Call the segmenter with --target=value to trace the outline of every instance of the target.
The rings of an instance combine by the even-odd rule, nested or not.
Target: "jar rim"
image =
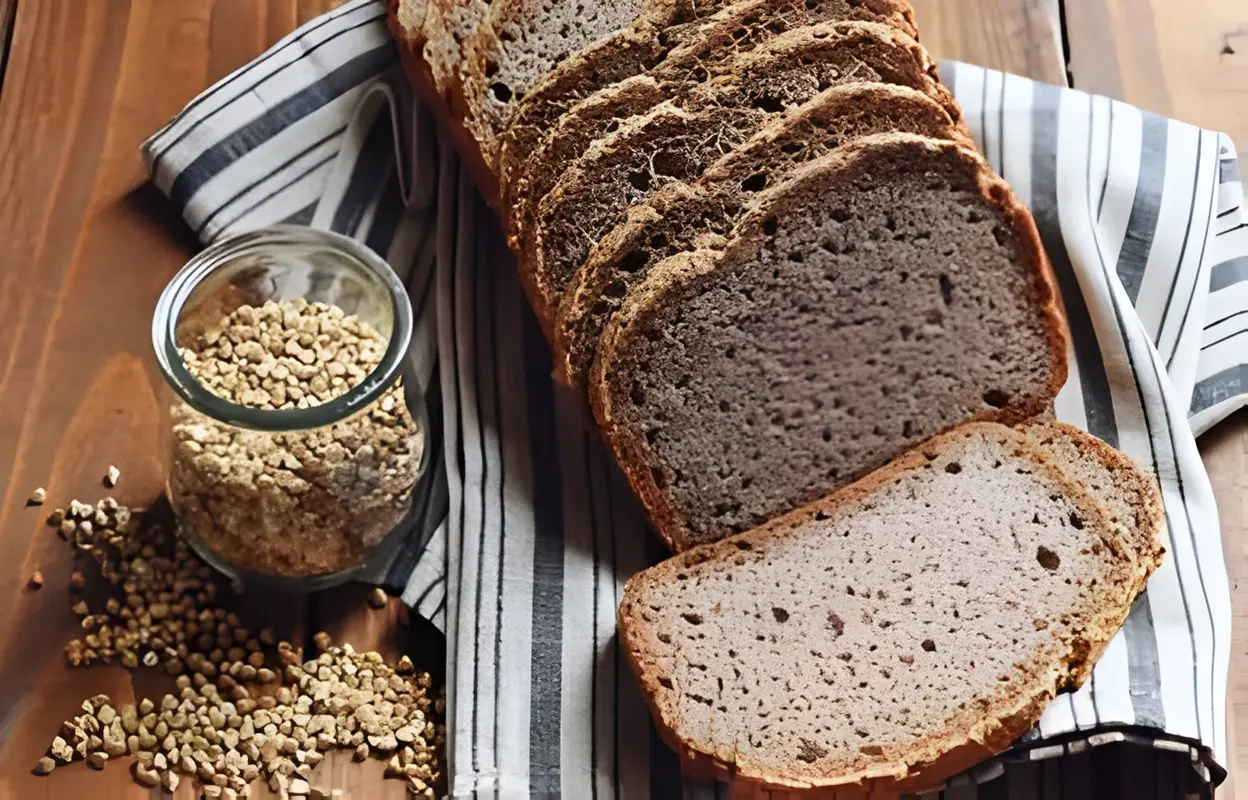
[[[152,346],[166,382],[190,407],[212,418],[235,426],[267,431],[291,431],[321,427],[339,422],[370,406],[388,390],[404,370],[413,330],[412,310],[405,287],[388,263],[366,246],[342,234],[303,226],[277,225],[236,234],[218,240],[191,258],[167,284],[156,304],[152,325]],[[353,260],[378,277],[390,294],[394,323],[386,349],[378,365],[356,386],[324,403],[304,409],[264,409],[237,404],[212,393],[190,374],[177,347],[177,326],[184,306],[201,283],[218,267],[258,247],[273,244],[298,244],[333,250]],[[410,394],[414,387],[405,387],[405,393]]]

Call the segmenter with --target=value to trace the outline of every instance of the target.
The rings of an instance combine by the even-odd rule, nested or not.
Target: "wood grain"
[[[938,59],[957,59],[1053,83],[1066,83],[1064,60],[1062,55],[1059,0],[912,0],[918,19],[921,40]]]
[[[1080,0],[1066,4],[1070,49],[1070,67],[1076,87],[1122,99],[1147,109],[1228,133],[1248,147],[1248,5],[1241,0]]]

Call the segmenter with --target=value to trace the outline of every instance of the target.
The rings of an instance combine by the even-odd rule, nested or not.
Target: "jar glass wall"
[[[423,396],[415,381],[409,346],[413,324],[406,290],[387,264],[366,247],[338,234],[285,225],[231,237],[203,250],[176,275],[160,298],[153,323],[153,344],[166,381],[169,410],[167,493],[184,535],[201,557],[232,578],[267,580],[306,590],[341,583],[387,562],[419,517],[412,498],[422,498],[429,471],[428,422]]]

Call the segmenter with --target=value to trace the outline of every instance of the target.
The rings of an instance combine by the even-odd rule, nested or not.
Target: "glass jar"
[[[202,558],[232,579],[264,581],[302,590],[318,589],[382,571],[419,517],[430,471],[429,422],[409,348],[414,323],[406,289],[387,263],[363,245],[341,235],[303,227],[279,226],[229,237],[203,250],[182,268],[162,293],[153,318],[153,345],[169,391],[168,496],[184,536]]]

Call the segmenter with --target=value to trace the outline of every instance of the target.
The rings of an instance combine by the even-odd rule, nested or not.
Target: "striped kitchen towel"
[[[203,241],[277,222],[299,222],[341,230],[371,245],[407,280],[420,323],[414,341],[431,398],[442,413],[447,514],[432,516],[401,562],[376,579],[401,589],[404,600],[447,632],[451,793],[457,797],[726,797],[726,788],[682,778],[675,755],[659,742],[615,643],[615,608],[626,577],[664,557],[631,494],[595,434],[583,401],[551,384],[551,357],[522,293],[493,215],[475,192],[455,154],[415,103],[402,78],[379,0],[355,0],[305,26],[203,94],[143,146],[153,179]],[[1220,776],[1227,749],[1225,708],[1231,602],[1213,498],[1193,437],[1244,404],[1248,351],[1235,341],[1248,327],[1248,248],[1234,148],[1225,136],[1148,114],[1120,103],[959,63],[943,68],[983,151],[1034,212],[1059,279],[1073,335],[1071,379],[1057,402],[1058,413],[1154,468],[1162,481],[1169,529],[1168,557],[1082,691],[1053,702],[1037,729],[1009,753],[950,785],[947,798],[1040,797],[1028,775],[1058,771],[1049,786],[1069,787],[1085,752],[1116,741],[1177,753],[1191,765],[1144,782],[1152,797],[1182,796],[1182,781]]]

